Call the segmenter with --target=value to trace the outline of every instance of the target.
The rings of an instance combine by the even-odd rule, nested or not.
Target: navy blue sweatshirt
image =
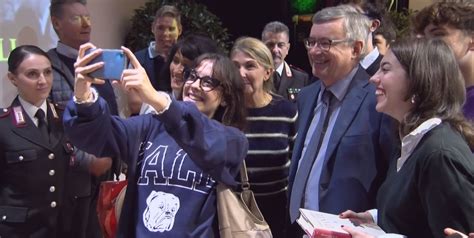
[[[205,116],[191,103],[173,101],[167,111],[160,115],[145,115],[124,119],[111,115],[104,99],[100,99],[91,105],[78,105],[70,101],[64,114],[65,130],[75,145],[87,152],[101,156],[109,156],[121,158],[128,164],[128,175],[129,181],[118,229],[118,237],[218,237],[215,183],[220,182],[232,186],[236,184],[235,178],[248,149],[248,143],[242,132],[235,128],[226,126]]]

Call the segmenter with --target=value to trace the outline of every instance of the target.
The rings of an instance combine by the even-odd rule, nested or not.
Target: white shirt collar
[[[276,70],[275,70],[278,74],[280,77],[282,74],[282,73],[284,66],[286,63],[284,60]]]
[[[155,47],[156,49],[156,43],[157,42],[153,41],[151,42],[150,43],[148,49],[148,53],[150,58],[152,59],[160,55],[157,53]]]
[[[58,42],[57,47],[56,49],[58,53],[72,59],[76,59],[78,55],[78,50],[62,43],[60,42]]]
[[[425,134],[440,124],[443,121],[439,118],[434,117],[427,120],[420,125],[414,130],[404,137],[402,140],[401,156],[397,161],[397,172],[398,172],[412,153]]]
[[[48,114],[47,108],[47,104],[46,100],[42,103],[40,107],[36,107],[36,106],[30,103],[25,100],[20,96],[18,97],[20,102],[20,103],[27,114],[37,127],[38,125],[38,120],[35,116],[36,113],[38,109],[42,109],[45,113],[45,117],[46,119]]]
[[[377,47],[375,47],[368,55],[363,58],[360,63],[363,68],[366,69],[377,59],[380,54]]]

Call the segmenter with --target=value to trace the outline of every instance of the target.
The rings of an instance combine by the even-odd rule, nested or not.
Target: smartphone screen
[[[104,62],[103,67],[97,70],[90,73],[89,76],[96,78],[114,80],[120,80],[122,73],[126,66],[126,58],[123,50],[117,49],[103,49],[102,53],[92,60],[89,64],[100,62]],[[88,54],[96,49],[92,49],[85,52]]]

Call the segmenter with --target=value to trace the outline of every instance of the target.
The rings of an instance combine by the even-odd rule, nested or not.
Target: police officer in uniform
[[[52,70],[50,61],[46,53],[36,46],[25,45],[18,47],[11,52],[8,61],[8,79],[18,88],[18,95],[14,100],[9,108],[0,109],[0,238],[21,238],[25,237],[40,238],[69,237],[62,229],[61,221],[69,214],[63,205],[66,178],[73,151],[72,147],[64,137],[62,122],[58,109],[46,100],[51,89],[52,81]]]
[[[314,82],[309,77],[307,73],[288,64],[285,59],[288,54],[290,46],[289,39],[289,28],[284,24],[278,21],[274,21],[267,24],[262,32],[262,41],[265,43],[272,53],[275,71],[273,79],[276,93],[291,101],[296,101],[296,96],[300,89]]]

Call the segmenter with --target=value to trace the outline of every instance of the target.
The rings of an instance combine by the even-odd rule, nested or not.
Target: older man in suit
[[[287,99],[294,101],[296,100],[296,96],[300,89],[308,85],[312,82],[309,78],[307,73],[294,67],[289,65],[285,60],[290,48],[289,37],[289,28],[284,24],[278,21],[274,21],[267,24],[262,32],[262,41],[265,43],[272,53],[275,70],[273,79],[275,88],[277,94],[282,96]]]
[[[392,121],[375,110],[376,94],[374,85],[369,84],[369,76],[359,63],[364,54],[369,21],[348,4],[335,7],[325,8],[313,16],[313,23],[309,37],[305,42],[313,74],[321,80],[302,90],[298,96],[299,123],[298,134],[293,152],[290,174],[290,218],[293,223],[299,215],[299,208],[304,208],[337,214],[346,210],[363,211],[375,207],[375,195],[385,176],[389,158],[393,147],[393,135],[390,125]]]

